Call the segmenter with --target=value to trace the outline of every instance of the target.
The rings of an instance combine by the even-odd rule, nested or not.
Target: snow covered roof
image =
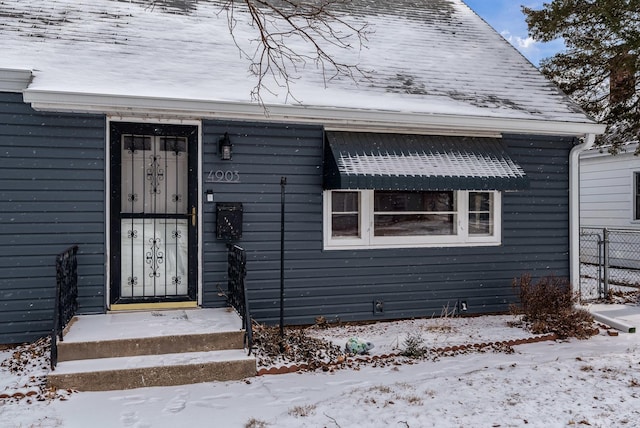
[[[180,112],[186,115],[235,118],[265,118],[265,109],[250,97],[257,78],[249,72],[251,62],[239,52],[238,44],[248,53],[255,49],[256,29],[248,23],[248,14],[237,8],[233,14],[235,43],[229,32],[226,1],[212,0],[2,0],[0,15],[0,41],[3,45],[0,69],[33,70],[33,79],[24,93],[25,100],[42,109],[105,112],[119,114],[142,112]],[[337,12],[351,22],[368,24],[368,40],[362,48],[332,50],[338,62],[357,64],[367,75],[329,79],[314,63],[300,64],[290,87],[293,98],[272,82],[262,96],[270,119],[333,123],[335,128],[353,128],[354,123],[423,128],[439,123],[444,130],[465,121],[467,128],[490,131],[523,131],[570,134],[598,132],[599,128],[520,54],[460,0],[385,1],[353,0],[347,8]],[[309,49],[293,38],[287,42],[297,49]]]
[[[635,154],[638,150],[640,143],[635,141],[633,142],[627,142],[618,147],[614,155],[611,154],[611,149],[614,148],[610,145],[596,146],[589,149],[585,151],[580,154],[580,160],[596,157],[610,157],[614,156],[617,158],[621,158],[629,156],[636,156]]]

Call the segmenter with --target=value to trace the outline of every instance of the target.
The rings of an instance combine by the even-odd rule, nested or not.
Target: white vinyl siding
[[[582,156],[580,162],[580,219],[581,227],[614,228],[640,227],[640,222],[636,208],[637,200],[636,174],[640,172],[640,159],[633,155],[633,150],[613,156],[607,153],[586,156]]]

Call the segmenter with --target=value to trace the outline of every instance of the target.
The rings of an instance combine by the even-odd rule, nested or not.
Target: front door
[[[196,301],[197,279],[197,156],[198,126],[145,124],[124,122],[110,122],[111,160],[111,227],[110,300],[112,304]]]

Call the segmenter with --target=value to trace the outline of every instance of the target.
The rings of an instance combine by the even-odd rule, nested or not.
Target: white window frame
[[[323,192],[323,218],[324,250],[403,248],[444,247],[496,246],[501,244],[502,221],[501,216],[502,211],[501,192],[497,191],[476,190],[454,190],[457,203],[457,233],[453,235],[394,236],[374,236],[373,230],[374,212],[374,190],[367,189],[365,190],[346,189],[342,190],[327,190]],[[332,192],[342,192],[359,192],[360,207],[359,225],[360,237],[332,237]],[[493,234],[489,236],[485,235],[469,235],[468,231],[469,215],[469,192],[493,193]]]

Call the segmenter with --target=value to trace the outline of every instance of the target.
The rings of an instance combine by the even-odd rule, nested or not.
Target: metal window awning
[[[508,155],[505,142],[498,138],[431,136],[421,135],[381,134],[354,132],[326,132],[326,140],[324,166],[324,189],[424,190],[518,190],[530,187],[528,179],[522,168]]]

